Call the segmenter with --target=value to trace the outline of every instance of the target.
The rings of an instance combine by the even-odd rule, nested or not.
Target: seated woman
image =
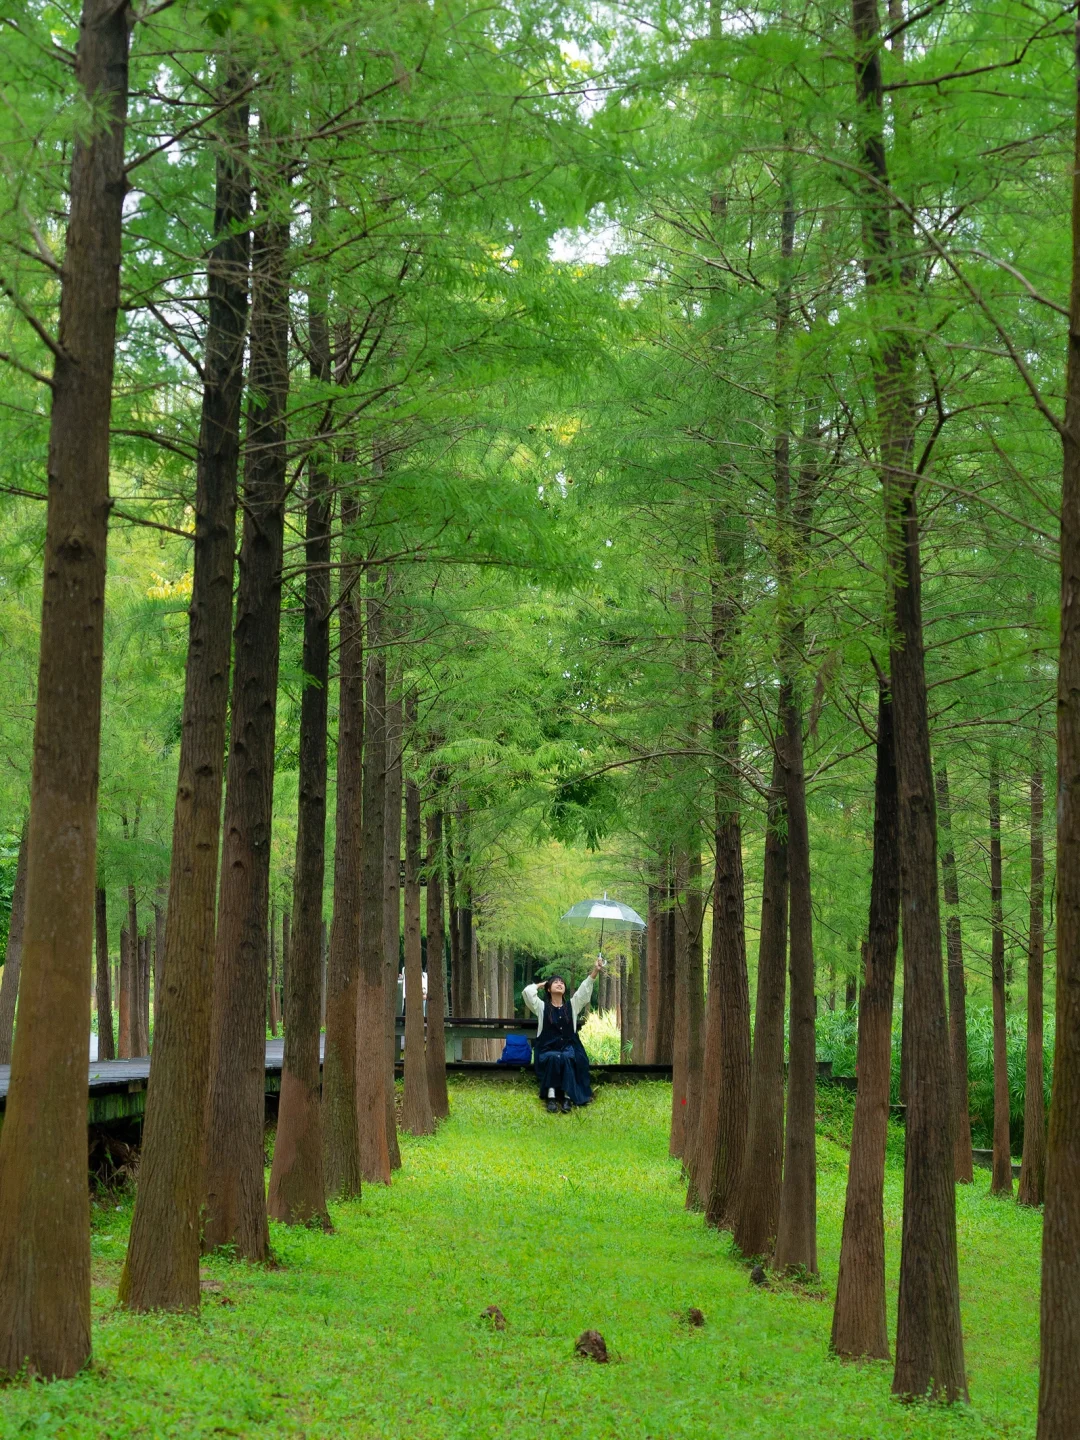
[[[588,1058],[577,1034],[577,1017],[590,1001],[594,980],[604,964],[600,959],[570,1000],[566,1002],[566,983],[560,975],[523,987],[522,1000],[538,1017],[535,1063],[541,1099],[546,1099],[547,1111],[569,1113],[573,1105],[586,1105],[592,1101]],[[546,987],[547,995],[542,999],[538,992]]]

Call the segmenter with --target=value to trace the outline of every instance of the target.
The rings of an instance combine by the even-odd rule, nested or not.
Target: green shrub
[[[580,1031],[580,1038],[591,1063],[601,1064],[620,1064],[620,1034],[615,1009],[601,1012],[590,1012]]]
[[[993,1118],[993,1046],[992,1011],[989,1007],[969,1004],[967,1011],[969,1112],[972,1120],[972,1143],[978,1148],[989,1148],[992,1144]],[[1022,1152],[1026,1080],[1026,1016],[1016,1012],[1006,1018],[1006,1039],[1010,1100],[1010,1139],[1014,1157]],[[819,1014],[816,1024],[818,1059],[832,1061],[834,1075],[856,1075],[857,1011],[837,1010]],[[901,1015],[899,1003],[894,1011],[890,1098],[896,1104],[900,1097]],[[1047,1014],[1044,1029],[1044,1103],[1049,1106],[1053,1051],[1053,1015]]]

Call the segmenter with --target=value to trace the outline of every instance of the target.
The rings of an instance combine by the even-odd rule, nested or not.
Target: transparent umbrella
[[[561,918],[562,922],[582,928],[600,924],[599,947],[601,958],[604,929],[615,931],[641,931],[646,929],[646,922],[630,907],[615,900],[609,899],[605,890],[603,898],[580,901],[569,909]]]

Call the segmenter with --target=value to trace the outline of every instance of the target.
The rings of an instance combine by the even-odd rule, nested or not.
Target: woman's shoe
[[[571,1102],[568,1098],[564,1098],[562,1102],[562,1113],[569,1114],[572,1108]]]
[[[548,1098],[546,1105],[548,1113],[554,1114],[558,1113],[558,1104],[554,1098]]]

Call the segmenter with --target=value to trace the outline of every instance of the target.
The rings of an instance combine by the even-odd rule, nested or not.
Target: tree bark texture
[[[650,883],[647,888],[647,925],[645,941],[645,954],[647,1001],[647,1028],[645,1062],[649,1064],[658,1064],[659,1045],[660,999],[660,937],[661,919],[658,886]]]
[[[994,1112],[992,1166],[990,1194],[1012,1196],[1012,1176],[1009,1089],[1006,1037],[1006,992],[1000,804],[1000,774],[995,760],[991,764],[989,783],[991,936],[991,980],[992,984]]]
[[[1067,1440],[1075,1431],[1080,1405],[1080,1148],[1080,24],[1075,36],[1076,93],[1071,208],[1071,286],[1067,359],[1060,550],[1061,560],[1061,611],[1057,699],[1057,878],[1055,1059],[1048,1133],[1042,1260],[1040,1370],[1037,1440]]]
[[[809,840],[803,755],[801,710],[791,688],[784,686],[782,752],[788,826],[788,858],[790,933],[789,965],[790,981],[789,1054],[784,1163],[774,1262],[778,1269],[800,1267],[811,1275],[817,1272],[816,1227],[816,1014]]]
[[[686,930],[687,960],[687,1013],[686,1090],[684,1157],[690,1177],[690,1188],[694,1186],[693,1173],[700,1139],[704,1056],[705,986],[703,947],[704,899],[702,885],[702,859],[696,836],[689,855],[683,925]],[[620,1002],[619,973],[611,974],[612,1007],[617,1013]]]
[[[134,14],[126,0],[83,0],[74,79],[96,118],[93,126],[79,127],[72,141],[68,223],[60,283],[60,318],[52,382],[42,614],[32,764],[25,917],[19,1011],[4,1122],[0,1135],[0,1373],[68,1377],[80,1370],[90,1356],[90,1236],[86,1157],[86,1067],[94,909],[109,464],[109,424],[119,295],[129,34]]]
[[[26,902],[27,848],[28,825],[24,823],[21,833],[13,888],[4,966],[0,988],[0,1065],[11,1064],[14,1027],[21,968]],[[109,1055],[98,1055],[101,1059],[112,1058],[112,1034],[111,1011],[108,1004],[107,963],[107,947],[106,943],[106,1006],[103,1023],[99,1010],[99,1035],[103,1025],[107,1031]],[[97,968],[100,983],[101,962]],[[101,992],[99,983],[98,991],[99,1005]],[[98,931],[100,955],[100,927]]]
[[[871,893],[864,981],[858,1014],[857,1084],[839,1268],[832,1328],[832,1349],[841,1356],[889,1359],[890,1351],[886,1315],[885,1248],[883,1202],[890,1085],[893,1005],[900,904],[899,818],[891,701],[884,683],[879,694]]]
[[[106,892],[102,887],[96,890],[95,905],[96,996],[98,1017],[98,1058],[103,1061],[115,1059],[115,1050],[111,995]]]
[[[154,1059],[147,1094],[137,1197],[120,1289],[121,1302],[133,1310],[195,1311],[199,1306],[201,1170],[209,1076],[220,823],[230,671],[236,496],[248,302],[250,182],[247,160],[249,114],[246,104],[236,103],[222,110],[216,159],[215,240],[207,265],[209,297],[201,423],[196,471],[193,579],[163,960],[159,975]],[[235,70],[226,72],[222,100],[241,89],[247,77]]]
[[[891,636],[890,668],[899,799],[901,855],[901,905],[906,1023],[903,1043],[909,1047],[904,1199],[894,1394],[917,1397],[931,1394],[950,1402],[967,1394],[960,1315],[954,1192],[955,1100],[942,970],[937,875],[935,798],[931,759],[921,612],[921,571],[916,483],[912,454],[915,425],[913,361],[906,318],[896,290],[896,276],[905,277],[909,263],[895,252],[888,199],[889,175],[885,149],[878,0],[853,0],[852,15],[855,50],[855,98],[860,110],[859,135],[866,180],[862,190],[864,273],[869,303],[878,307],[872,359],[883,492]]]
[[[410,778],[406,784],[405,853],[405,1042],[402,1129],[414,1134],[430,1134],[435,1127],[428,1083],[425,1031],[421,934],[421,799],[418,783]],[[415,728],[415,711],[411,717]]]
[[[740,718],[730,699],[737,682],[730,672],[740,611],[737,601],[744,560],[743,536],[731,536],[729,517],[716,505],[713,516],[713,559],[711,587],[712,738],[718,760],[714,786],[714,837],[715,859],[712,929],[696,1176],[691,1178],[710,1225],[729,1226],[745,1153],[750,1089],[750,1017],[745,932],[745,901],[738,771]]]
[[[674,1065],[674,1051],[677,968],[675,922],[675,880],[672,860],[669,856],[669,872],[663,889],[658,918],[658,952],[659,974],[657,1044],[657,1063]]]
[[[968,1053],[966,1011],[966,983],[963,956],[962,930],[959,909],[958,871],[952,843],[950,794],[947,767],[943,764],[934,772],[939,826],[945,845],[941,860],[943,893],[946,909],[946,951],[948,984],[950,1051],[955,1092],[955,1117],[954,1176],[958,1183],[973,1183],[973,1166],[968,1079]]]
[[[445,849],[447,880],[446,905],[449,924],[450,964],[450,996],[449,1013],[455,1017],[462,1016],[466,1013],[463,1007],[463,986],[461,958],[460,933],[458,922],[458,896],[455,854],[455,838],[456,828],[450,815],[446,813],[444,820]]]
[[[245,462],[243,522],[236,610],[230,740],[227,768],[221,886],[215,960],[210,1092],[207,1121],[205,1250],[232,1243],[238,1258],[262,1261],[268,1250],[263,1147],[268,914],[286,468],[286,408],[288,392],[288,219],[279,213],[277,195],[262,201],[252,256],[251,392]],[[260,137],[267,166],[282,157],[271,111],[260,116]]]
[[[347,1198],[360,1195],[362,1177],[357,1086],[357,1044],[360,973],[362,836],[365,724],[363,622],[358,587],[360,574],[352,536],[359,516],[355,498],[342,493],[343,558],[339,606],[339,687],[333,904],[326,975],[325,1044],[322,1085],[322,1115],[326,1192],[332,1197]]]
[[[435,809],[428,813],[426,824],[426,893],[427,975],[428,979],[426,1061],[429,1095],[432,1112],[436,1120],[449,1116],[445,1055],[445,1000],[444,921],[441,868],[442,860],[442,811]]]
[[[385,948],[384,933],[385,902],[386,742],[386,661],[380,645],[382,600],[371,595],[367,607],[369,647],[367,663],[361,859],[359,990],[357,1040],[357,1103],[361,1171],[364,1181],[388,1184],[392,1175],[387,1129]]]
[[[1037,728],[1030,780],[1030,900],[1027,967],[1027,1044],[1023,1151],[1017,1198],[1020,1204],[1035,1206],[1043,1204],[1045,1196],[1046,1139],[1046,1118],[1044,1096],[1044,1025],[1043,1002],[1045,929],[1044,781]]]
[[[773,767],[766,823],[753,1051],[750,1069],[750,1093],[744,1158],[734,1204],[733,1239],[742,1255],[763,1256],[772,1251],[777,1231],[783,1158],[784,1103],[784,1018],[786,994],[788,910],[787,831],[782,764],[776,756]]]
[[[688,1055],[690,1028],[689,969],[689,916],[687,900],[689,857],[686,851],[680,849],[674,854],[671,920],[674,956],[674,994],[672,1050],[672,1107],[669,1131],[669,1155],[685,1160],[686,1146],[686,1122],[688,1099]]]
[[[150,958],[152,939],[152,933],[149,928],[139,939],[138,947],[139,1007],[138,1013],[139,1027],[138,1054],[142,1056],[148,1056],[150,1052]]]
[[[125,1059],[133,1057],[134,987],[129,928],[125,924],[121,929],[119,940],[119,956],[117,984],[118,996],[118,1040],[117,1053],[119,1058]]]
[[[268,1196],[268,1216],[292,1224],[330,1224],[326,1207],[320,1065],[321,953],[327,802],[327,744],[330,631],[331,505],[325,453],[319,450],[309,463],[305,524],[305,574],[297,829],[293,892],[294,930],[289,909],[283,910],[281,963],[286,987],[285,1010],[289,1017],[285,1033],[277,1129]],[[324,300],[316,291],[308,304],[312,378],[327,385],[331,378],[330,339]],[[277,993],[272,980],[273,1003],[276,1009]]]
[[[289,961],[291,950],[292,918],[291,911],[285,907],[282,916],[280,993],[281,997],[281,1018],[283,1027],[285,1023],[285,1001]],[[311,502],[309,492],[309,508]]]
[[[385,1101],[387,1146],[392,1170],[401,1168],[395,1108],[395,1066],[398,1049],[396,1021],[401,943],[401,888],[400,884],[403,788],[402,746],[403,742],[403,708],[400,696],[400,673],[394,675],[393,694],[386,705],[386,774],[385,791],[386,813],[384,836],[384,911],[383,932],[384,954],[384,1044],[386,1063]]]

